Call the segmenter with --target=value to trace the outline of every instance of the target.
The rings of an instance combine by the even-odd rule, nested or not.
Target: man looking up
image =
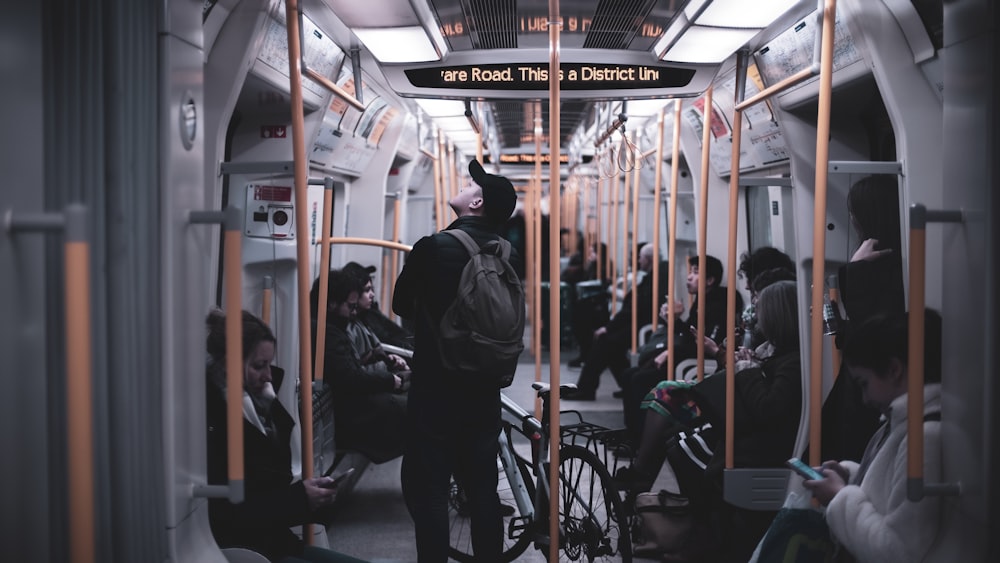
[[[405,500],[415,526],[419,563],[444,563],[448,557],[449,536],[448,505],[451,475],[461,484],[468,499],[474,555],[479,562],[500,560],[503,533],[500,501],[496,491],[498,479],[496,468],[501,417],[499,385],[470,373],[445,369],[438,349],[437,330],[443,313],[456,298],[461,274],[471,256],[457,238],[442,232],[421,238],[413,247],[395,285],[392,308],[400,316],[414,321],[414,350],[408,408],[408,439],[402,467],[402,483]],[[461,229],[481,245],[498,238],[497,232],[511,216],[516,204],[516,194],[510,181],[505,177],[486,173],[477,160],[469,162],[469,171],[475,183],[461,190],[449,203],[458,218],[445,229]],[[518,263],[512,255],[510,263]]]

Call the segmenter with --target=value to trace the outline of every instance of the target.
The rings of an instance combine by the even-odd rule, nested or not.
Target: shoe
[[[579,389],[567,390],[561,395],[561,399],[573,401],[592,401],[596,400],[596,393],[583,391]]]
[[[501,502],[500,508],[500,512],[503,517],[509,517],[514,515],[516,511],[515,507]]]
[[[655,480],[655,476],[649,476],[633,465],[619,468],[612,477],[612,481],[619,490],[634,492],[634,493],[649,491]]]
[[[612,393],[613,398],[619,399],[623,398],[624,394],[623,390],[620,389],[615,391]]]
[[[631,445],[627,443],[621,443],[614,448],[613,453],[616,458],[626,458],[633,459],[636,457],[636,453],[635,448]]]
[[[583,364],[583,359],[582,357],[578,357],[573,359],[568,362],[568,367],[574,368],[578,368],[582,366]]]

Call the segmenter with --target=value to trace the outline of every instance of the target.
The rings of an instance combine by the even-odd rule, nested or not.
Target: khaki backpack
[[[513,380],[519,356],[524,349],[523,336],[525,321],[525,299],[520,280],[509,261],[511,250],[510,243],[502,238],[493,239],[480,247],[470,235],[460,229],[441,231],[459,240],[471,257],[462,271],[455,299],[444,312],[439,325],[439,348],[443,366],[448,370],[471,372],[484,381],[494,381],[501,387],[508,387]]]

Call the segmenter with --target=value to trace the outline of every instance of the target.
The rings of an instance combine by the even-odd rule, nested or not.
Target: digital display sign
[[[423,88],[437,88],[483,90],[546,90],[549,86],[549,68],[547,63],[511,63],[507,64],[481,64],[440,67],[429,67],[404,70],[407,78],[413,86]],[[686,86],[695,74],[695,70],[661,65],[585,63],[561,63],[560,68],[560,89],[565,90],[608,90],[674,88]]]

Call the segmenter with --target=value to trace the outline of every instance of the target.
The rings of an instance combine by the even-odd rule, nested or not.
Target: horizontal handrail
[[[329,241],[333,244],[351,244],[373,246],[378,246],[408,252],[412,250],[412,246],[400,243],[378,239],[365,238],[361,237],[331,237]]]

